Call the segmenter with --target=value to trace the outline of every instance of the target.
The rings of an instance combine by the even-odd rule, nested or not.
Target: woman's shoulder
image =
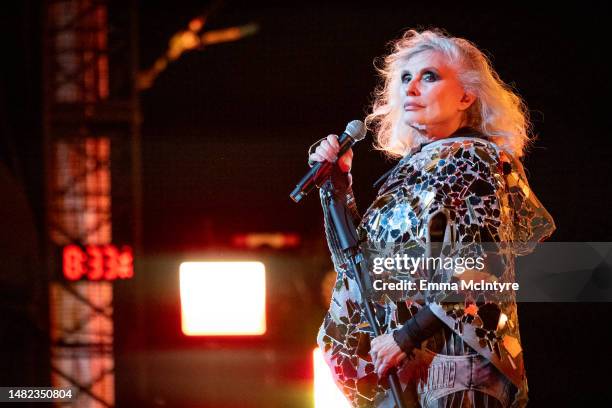
[[[401,160],[399,164],[385,178],[385,182],[380,190],[379,194],[388,192],[397,188],[401,185],[416,193],[435,188],[455,190],[460,189],[459,184],[472,182],[476,180],[484,180],[496,185],[508,174],[517,168],[512,156],[488,138],[471,136],[461,136],[442,139],[424,145],[421,150]]]
[[[448,174],[449,170],[472,171],[491,173],[508,173],[517,165],[518,161],[513,158],[511,154],[500,147],[493,141],[483,136],[463,136],[459,137],[452,137],[436,141],[425,146],[422,151],[425,157],[432,162],[436,162],[435,170],[442,171]]]

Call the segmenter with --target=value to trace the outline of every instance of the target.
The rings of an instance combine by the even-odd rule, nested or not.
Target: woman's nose
[[[412,79],[413,80],[410,80],[406,86],[406,91],[407,95],[413,96],[415,95],[419,95],[420,92],[419,91],[416,80]]]

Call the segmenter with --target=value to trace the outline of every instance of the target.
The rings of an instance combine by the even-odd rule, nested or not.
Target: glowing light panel
[[[314,403],[315,408],[350,408],[350,405],[340,390],[339,390],[334,381],[329,367],[324,360],[321,350],[317,347],[313,351],[314,381]]]
[[[239,335],[263,335],[266,330],[265,299],[266,295],[265,280],[265,265],[260,262],[182,262],[179,273],[182,323],[182,330],[185,335],[194,336]]]

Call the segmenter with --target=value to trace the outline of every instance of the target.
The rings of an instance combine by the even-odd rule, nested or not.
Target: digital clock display
[[[89,245],[81,246],[72,244],[64,247],[62,255],[62,266],[63,276],[70,281],[75,281],[83,279],[94,281],[111,281],[119,279],[128,279],[134,276],[132,248],[125,245],[120,248],[112,244],[100,245]]]

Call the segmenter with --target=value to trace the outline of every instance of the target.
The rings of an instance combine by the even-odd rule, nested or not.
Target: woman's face
[[[472,94],[466,93],[458,78],[456,69],[447,62],[443,54],[435,51],[423,51],[412,56],[402,66],[400,74],[402,117],[403,122],[407,125],[420,130],[431,138],[439,138],[448,136],[461,126],[464,112],[476,98]]]

